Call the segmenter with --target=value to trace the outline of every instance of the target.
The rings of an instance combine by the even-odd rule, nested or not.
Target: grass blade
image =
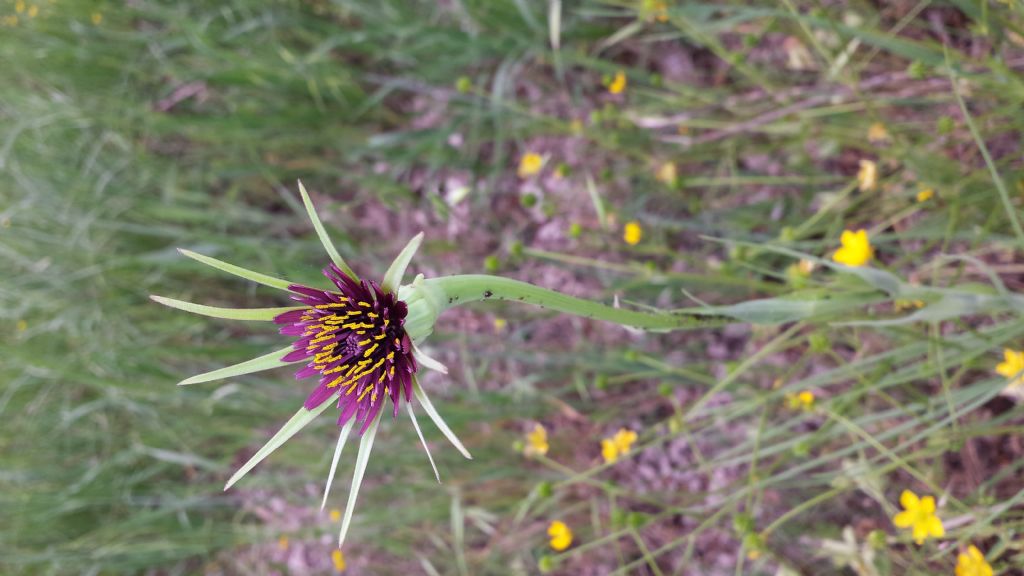
[[[150,295],[152,300],[163,305],[173,308],[197,314],[216,318],[247,321],[271,321],[277,315],[293,310],[301,309],[303,307],[284,307],[243,309],[215,307],[192,303],[155,295]]]
[[[286,280],[274,277],[253,271],[207,256],[185,249],[179,248],[178,251],[183,255],[217,269],[239,277],[244,278],[263,285],[283,290],[287,290],[291,283]]]
[[[329,407],[334,405],[337,395],[336,394],[313,410],[301,408],[258,452],[229,479],[223,489],[227,490],[242,478],[258,464]]]

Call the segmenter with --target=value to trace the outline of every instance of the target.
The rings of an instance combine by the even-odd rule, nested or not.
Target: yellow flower
[[[833,255],[833,260],[838,263],[853,267],[864,266],[873,256],[874,250],[870,243],[866,230],[862,229],[855,232],[846,229],[842,234],[840,239],[841,247]]]
[[[669,187],[675,187],[678,182],[678,177],[676,163],[669,161],[662,164],[656,171],[656,179]]]
[[[102,13],[98,12],[93,12],[91,15],[91,22],[95,25],[99,25],[103,22],[103,17]]]
[[[621,456],[627,454],[630,450],[633,443],[637,440],[638,436],[636,432],[622,428],[610,438],[606,438],[601,441],[602,455],[606,463],[614,463]]]
[[[996,366],[996,372],[1001,375],[1009,379],[1008,386],[1015,386],[1024,385],[1024,355],[1024,351],[1016,351],[1009,349],[1004,349],[1004,361]]]
[[[900,497],[900,502],[905,510],[896,514],[893,519],[894,526],[904,529],[908,528],[912,529],[912,537],[919,546],[929,537],[940,538],[946,535],[942,522],[935,514],[935,499],[931,495],[920,498],[910,490],[904,490]]]
[[[639,243],[642,238],[643,232],[641,225],[635,221],[630,221],[625,224],[623,234],[623,238],[626,243],[630,245],[635,245]]]
[[[628,82],[624,72],[620,70],[617,72],[608,86],[608,90],[611,94],[616,95],[621,94],[626,89]]]
[[[866,192],[874,190],[877,186],[877,164],[869,160],[860,160],[859,164],[860,168],[857,177],[859,190]]]
[[[33,18],[37,16],[39,11],[38,6],[33,5],[29,7],[27,11],[27,15],[29,18]]]
[[[26,5],[24,1],[22,0],[17,0],[17,1],[15,5],[15,11],[19,14],[24,13],[26,9]]]
[[[930,199],[934,196],[934,190],[931,188],[926,188],[916,193],[916,199],[918,203],[922,203]]]
[[[955,573],[956,576],[993,576],[993,570],[986,560],[985,557],[976,546],[970,545],[966,552],[961,552],[958,557]]]
[[[518,176],[521,178],[526,178],[538,174],[543,167],[545,161],[543,157],[533,152],[528,152],[521,157],[518,170]]]
[[[813,392],[804,390],[797,394],[790,393],[786,395],[787,401],[789,408],[796,410],[797,409],[809,410],[814,406],[815,398]]]
[[[644,0],[642,9],[647,15],[647,20],[655,19],[659,22],[664,22],[668,21],[667,3],[663,0]]]
[[[886,127],[882,122],[875,122],[869,127],[867,136],[869,141],[874,144],[878,144],[889,140],[890,137]]]
[[[23,332],[27,330],[28,326],[27,322],[23,319],[19,319],[16,324],[16,329],[18,333]]]
[[[523,453],[530,455],[544,455],[548,452],[549,448],[547,432],[544,426],[540,424],[536,424],[532,432],[527,435],[527,445]]]
[[[340,521],[341,517],[341,511],[338,509],[331,509],[329,513],[329,517],[330,521],[336,523]]]
[[[346,564],[343,552],[339,549],[334,549],[331,556],[333,565],[336,572],[342,572],[346,569]]]
[[[500,317],[496,317],[493,321],[493,325],[495,333],[499,333],[504,331],[508,324],[506,319]]]
[[[552,521],[547,531],[550,538],[550,546],[556,551],[563,551],[571,546],[573,538],[573,534],[570,528],[564,522],[558,521]]]
[[[287,536],[283,535],[279,537],[278,544],[278,548],[283,551],[288,550],[289,546],[289,539]]]

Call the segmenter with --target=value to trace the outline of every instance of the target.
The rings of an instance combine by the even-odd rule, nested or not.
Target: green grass
[[[782,298],[726,311],[760,323],[749,331],[644,335],[510,305],[480,304],[442,318],[429,347],[454,369],[450,378],[429,380],[437,407],[475,455],[469,463],[425,425],[445,485],[438,487],[413,430],[403,421],[383,426],[345,550],[354,573],[533,574],[544,556],[561,573],[669,574],[697,570],[743,573],[853,573],[841,563],[870,548],[877,574],[951,574],[959,547],[976,544],[1001,575],[1024,566],[1020,437],[1024,409],[997,396],[1007,382],[992,372],[1004,348],[1023,349],[1020,131],[1024,130],[1024,16],[1018,3],[961,1],[896,8],[858,2],[839,9],[805,2],[671,5],[664,23],[637,2],[532,2],[512,0],[162,3],[37,2],[38,14],[0,32],[0,379],[0,573],[227,573],[282,569],[270,555],[282,533],[328,557],[318,538],[338,527],[313,513],[337,433],[329,417],[313,424],[226,494],[222,483],[300,405],[308,383],[295,383],[286,369],[182,387],[173,384],[189,376],[276,350],[287,344],[267,325],[201,318],[159,307],[147,298],[152,293],[215,306],[287,306],[281,296],[200,265],[174,250],[185,248],[289,280],[313,284],[327,260],[296,193],[298,177],[309,187],[341,254],[362,274],[379,276],[406,240],[424,228],[427,240],[409,271],[442,274],[493,272],[568,288],[581,295],[667,309]],[[787,269],[802,256],[828,260],[843,229],[868,228],[885,276],[818,268],[806,278]],[[903,488],[940,496],[947,538],[918,548],[890,523]],[[601,464],[599,441],[622,426],[641,432],[636,454],[612,466]],[[548,426],[552,449],[546,458],[527,459],[513,448],[537,420]],[[314,519],[297,526],[263,517],[257,507],[274,497]],[[545,528],[555,518],[572,525],[577,543],[563,554],[548,549]],[[514,176],[519,156],[529,149],[549,156],[542,177],[523,181]],[[879,189],[856,191],[857,159],[878,161]],[[917,321],[891,325],[894,300],[925,300]],[[648,486],[640,480],[685,472],[700,481],[695,489]],[[784,37],[806,48],[812,68],[788,69]],[[807,413],[787,408],[785,394],[813,389],[817,405]],[[623,96],[609,97],[601,81],[622,69],[630,80]],[[635,247],[621,242],[621,225],[641,221],[645,238]],[[341,508],[352,462],[341,464],[331,506]],[[675,186],[657,180],[656,169],[669,160],[679,167]],[[890,142],[869,143],[868,126],[884,122]],[[684,441],[683,455],[667,471],[657,463]],[[864,550],[838,551],[847,526]],[[937,192],[927,203],[914,200],[923,187]],[[3,2],[0,17],[17,14],[15,2]]]

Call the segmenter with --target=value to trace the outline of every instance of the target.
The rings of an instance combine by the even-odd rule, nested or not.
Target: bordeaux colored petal
[[[319,406],[329,399],[334,393],[336,389],[328,388],[325,386],[318,386],[307,398],[303,406],[308,410],[311,410]]]
[[[299,309],[301,310],[294,310],[282,313],[274,317],[273,321],[277,324],[291,324],[301,322],[303,314],[305,314],[306,310]]]
[[[304,348],[295,350],[285,355],[282,359],[283,362],[295,362],[303,359],[311,355]]]

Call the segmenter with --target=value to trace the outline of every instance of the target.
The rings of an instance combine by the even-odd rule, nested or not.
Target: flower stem
[[[702,315],[687,313],[643,312],[618,308],[570,296],[521,281],[491,275],[456,275],[423,280],[425,286],[443,293],[447,299],[446,308],[482,300],[501,300],[526,303],[582,317],[596,319],[646,330],[669,331],[716,327],[737,322],[733,319],[719,315]]]

